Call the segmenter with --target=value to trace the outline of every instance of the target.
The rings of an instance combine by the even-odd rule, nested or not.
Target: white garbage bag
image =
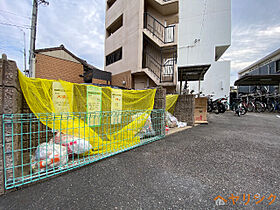
[[[85,153],[89,151],[93,148],[91,144],[87,140],[80,138],[75,137],[70,135],[59,133],[58,132],[55,136],[54,141],[56,144],[60,144],[68,148],[68,154],[81,154]],[[52,139],[51,141],[53,141]]]
[[[32,166],[33,170],[38,171],[43,170],[47,168],[58,167],[65,165],[68,161],[67,147],[58,144],[52,143],[41,143],[37,148],[33,157],[32,158]]]
[[[165,120],[166,124],[169,128],[173,128],[178,126],[178,122],[177,118],[172,115],[172,114],[167,111],[165,113]]]

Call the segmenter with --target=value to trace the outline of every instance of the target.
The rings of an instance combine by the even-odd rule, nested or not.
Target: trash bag
[[[178,126],[178,122],[177,118],[172,115],[172,114],[167,111],[165,113],[165,120],[166,126],[170,127],[168,128],[173,128]]]
[[[61,144],[63,146],[67,147],[69,156],[71,154],[82,154],[87,152],[91,150],[92,149],[92,145],[87,140],[80,138],[75,137],[70,135],[59,133],[57,133],[54,138],[54,142],[57,144]],[[53,141],[52,139],[51,141]]]
[[[137,136],[139,136],[141,138],[151,137],[156,135],[155,130],[154,131],[150,115],[147,118],[143,127],[137,134]],[[136,114],[131,117],[133,121],[138,120],[136,119],[140,117],[139,116],[143,115],[144,113],[141,112]]]
[[[182,128],[187,126],[187,123],[185,122],[178,122],[178,128]]]
[[[151,119],[151,117],[149,116],[145,123],[144,127],[142,129],[138,134],[139,137],[140,135],[140,138],[151,137],[156,135],[155,131],[154,131]]]
[[[40,171],[49,168],[59,167],[65,165],[68,161],[67,147],[58,144],[52,143],[41,143],[37,148],[32,158],[32,169],[35,171]]]

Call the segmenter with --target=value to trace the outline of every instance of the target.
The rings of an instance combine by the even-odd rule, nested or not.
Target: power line
[[[22,26],[13,24],[0,22],[1,25],[12,26],[20,28],[28,29],[32,29],[30,27],[23,25]]]
[[[26,16],[19,15],[15,13],[3,10],[0,9],[0,12],[9,14],[23,18],[31,20],[31,18]]]

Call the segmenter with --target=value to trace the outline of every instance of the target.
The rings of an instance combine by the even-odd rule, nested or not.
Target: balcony
[[[149,5],[155,9],[161,14],[165,16],[171,15],[175,14],[179,12],[179,0],[145,0]]]
[[[175,47],[167,49],[161,49],[155,46],[147,40],[145,39],[144,47],[143,60],[143,68],[147,68],[159,82],[160,83],[173,83],[174,81],[174,77],[176,69],[177,57],[177,50]]]
[[[176,25],[166,26],[165,26],[161,23],[158,20],[148,13],[144,13],[144,28],[151,32],[153,36],[160,40],[161,43],[166,44],[175,43],[175,29]]]

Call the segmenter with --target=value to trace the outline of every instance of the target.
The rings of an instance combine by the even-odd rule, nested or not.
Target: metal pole
[[[198,97],[200,97],[200,93],[201,85],[201,79],[199,77],[199,84],[198,93]]]
[[[26,75],[26,69],[27,71],[26,66],[26,35],[24,31],[23,30],[24,42],[24,71]]]

